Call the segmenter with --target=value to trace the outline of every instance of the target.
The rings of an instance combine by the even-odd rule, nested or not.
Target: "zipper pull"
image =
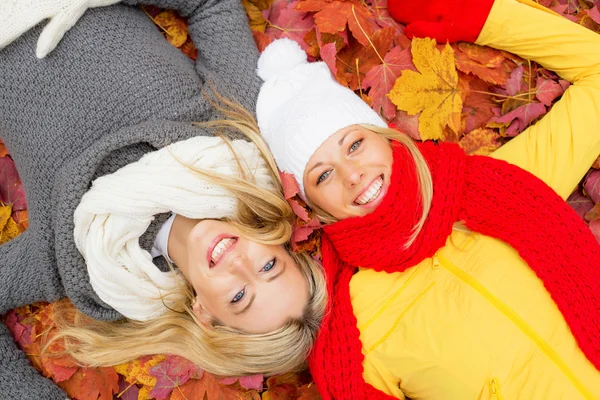
[[[432,259],[432,267],[434,270],[439,268],[440,266],[440,262],[436,252]]]
[[[490,391],[491,395],[491,400],[502,400],[502,397],[500,391],[500,384],[497,378],[493,378],[489,380]]]

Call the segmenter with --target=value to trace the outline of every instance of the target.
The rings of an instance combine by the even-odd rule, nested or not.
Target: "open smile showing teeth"
[[[383,184],[383,178],[384,177],[380,176],[371,183],[371,184],[354,202],[359,205],[364,205],[369,203],[376,199],[380,195]]]
[[[211,266],[216,265],[226,252],[230,248],[237,242],[237,238],[233,237],[227,237],[220,240],[214,247],[211,254]]]

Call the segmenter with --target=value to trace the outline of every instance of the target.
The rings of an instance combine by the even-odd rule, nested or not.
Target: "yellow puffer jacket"
[[[511,247],[495,239],[471,232],[454,232],[432,259],[428,259],[402,273],[387,274],[364,269],[355,274],[350,283],[351,298],[363,344],[365,380],[380,390],[399,398],[448,400],[491,399],[551,400],[556,399],[600,399],[600,374],[580,351],[564,319],[541,282]],[[600,152],[600,36],[570,22],[526,0],[497,0],[477,43],[502,49],[536,61],[574,83],[543,119],[492,155],[535,173],[566,199]]]

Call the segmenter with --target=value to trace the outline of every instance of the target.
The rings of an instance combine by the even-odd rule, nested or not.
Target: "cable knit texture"
[[[39,300],[54,301],[66,295],[83,312],[97,319],[119,319],[121,315],[101,300],[91,286],[83,257],[75,247],[73,213],[93,180],[138,160],[145,154],[181,140],[213,133],[193,126],[191,122],[212,119],[218,116],[201,93],[204,83],[210,81],[222,95],[238,101],[249,110],[254,111],[260,80],[255,73],[258,54],[247,24],[247,18],[239,0],[151,0],[143,2],[177,10],[188,19],[190,34],[200,53],[195,63],[167,42],[157,28],[141,9],[123,4],[89,9],[65,35],[54,51],[41,61],[35,57],[35,46],[44,25],[37,25],[0,51],[0,134],[15,161],[24,186],[29,208],[29,228],[22,235],[0,247],[0,312]],[[0,399],[65,399],[64,394],[48,380],[33,371],[22,353],[17,349],[5,328],[0,328]],[[161,218],[161,214],[139,241],[149,251]],[[43,387],[52,387],[54,395],[44,392]],[[122,3],[137,5],[138,1],[128,0]]]
[[[582,351],[596,368],[600,369],[600,294],[600,247],[583,221],[552,189],[532,174],[503,161],[481,156],[468,156],[455,144],[426,142],[418,145],[431,171],[434,189],[431,209],[423,229],[409,248],[402,247],[421,214],[420,192],[413,159],[404,147],[395,142],[392,178],[388,193],[378,208],[366,217],[347,219],[325,227],[322,251],[330,301],[328,313],[309,359],[314,379],[324,400],[336,398],[336,394],[343,393],[345,399],[386,399],[391,397],[363,381],[362,348],[350,298],[349,283],[358,266],[388,272],[401,272],[432,256],[445,244],[455,221],[464,221],[470,230],[502,240],[513,247],[542,281],[563,315]]]

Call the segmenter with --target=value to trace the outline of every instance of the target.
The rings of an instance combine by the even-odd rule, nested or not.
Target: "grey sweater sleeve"
[[[65,392],[58,387],[50,380],[44,377],[32,368],[24,353],[17,348],[6,326],[0,323],[0,353],[2,358],[2,362],[0,370],[0,399],[27,400],[41,399],[46,400],[63,400],[67,398]]]
[[[254,73],[257,64],[258,54],[248,23],[247,16],[240,0],[124,0],[123,3],[132,5],[149,4],[178,11],[182,16],[187,18],[188,22],[190,35],[198,51],[198,57],[196,61],[196,70],[202,81],[211,83],[217,92],[229,99],[237,101],[248,110],[255,112],[256,100],[261,83],[256,73]],[[231,73],[231,71],[243,71],[243,73]]]

